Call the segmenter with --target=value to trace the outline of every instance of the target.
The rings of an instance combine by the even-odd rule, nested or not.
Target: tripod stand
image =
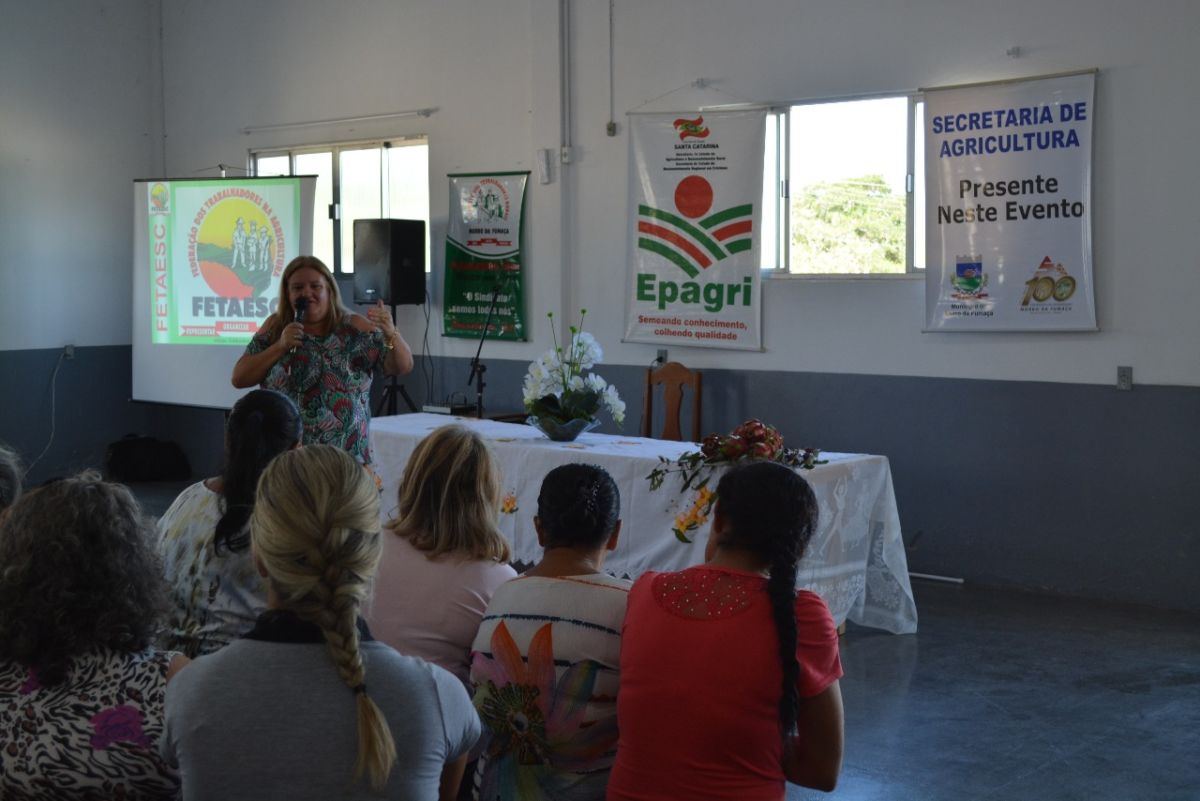
[[[394,415],[398,413],[398,397],[402,397],[410,412],[415,413],[419,410],[408,394],[404,385],[397,382],[396,376],[390,376],[387,384],[374,412],[375,417],[381,416],[386,406],[386,415]]]
[[[405,386],[397,380],[395,375],[388,376],[388,382],[373,413],[375,417],[381,416],[386,407],[386,415],[394,415],[398,413],[398,397],[402,397],[410,412],[414,413],[418,412],[418,408],[407,392]],[[396,304],[392,303],[391,306],[393,321],[396,316]]]

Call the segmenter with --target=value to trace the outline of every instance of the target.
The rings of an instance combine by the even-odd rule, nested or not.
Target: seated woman
[[[816,500],[808,484],[792,470],[776,463],[757,462],[733,467],[720,479],[705,564],[675,573],[645,573],[633,586],[622,636],[621,685],[618,698],[619,744],[607,799],[667,799],[783,801],[786,781],[828,791],[835,786],[842,761],[843,725],[837,633],[828,608],[817,594],[795,590],[796,566],[816,526]]]
[[[477,799],[603,799],[616,745],[616,703],[621,629],[630,583],[600,572],[607,553],[616,547],[621,524],[619,491],[607,471],[592,465],[571,464],[552,469],[542,482],[534,525],[545,556],[531,571],[499,588],[491,600],[473,647],[472,679],[476,686],[475,703],[488,734],[476,771]]]
[[[282,453],[266,468],[259,483],[251,527],[253,557],[269,584],[269,610],[260,616],[252,633],[215,653],[197,660],[171,684],[162,753],[181,770],[184,798],[239,799],[452,799],[457,790],[465,756],[479,735],[479,722],[461,682],[435,666],[401,655],[371,638],[358,613],[381,556],[378,491],[370,474],[348,454],[333,446],[315,445]]]
[[[181,655],[150,648],[167,601],[150,529],[136,501],[124,486],[103,482],[96,473],[83,473],[28,492],[14,505],[0,527],[0,729],[0,798],[108,799],[173,799],[179,791],[179,779],[157,754],[157,742],[163,730],[164,699],[167,682],[188,660]]]
[[[300,444],[301,430],[298,408],[289,398],[273,390],[255,390],[240,398],[229,415],[225,435],[225,464],[221,475],[197,483],[184,490],[158,522],[160,545],[167,579],[172,588],[172,603],[164,644],[193,657],[211,653],[246,633],[266,606],[266,585],[255,569],[249,553],[248,520],[253,509],[254,493],[260,474],[273,457]]]
[[[511,548],[498,529],[501,490],[499,468],[489,447],[477,434],[459,424],[437,428],[417,445],[407,464],[400,484],[398,516],[385,525],[392,535],[387,537],[375,592],[367,618],[378,638],[405,654],[421,657],[449,670],[469,685],[469,651],[488,601],[499,586],[517,575],[508,564]]]

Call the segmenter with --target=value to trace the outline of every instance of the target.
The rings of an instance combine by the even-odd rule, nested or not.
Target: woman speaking
[[[395,327],[390,311],[381,302],[368,311],[366,319],[343,306],[336,282],[325,264],[313,256],[299,256],[289,263],[281,277],[277,312],[268,317],[233,368],[232,384],[242,389],[257,385],[282,392],[295,400],[301,412],[304,444],[328,444],[348,451],[358,462],[369,465],[369,393],[374,369],[381,361],[385,374],[406,375],[413,367],[412,351]]]

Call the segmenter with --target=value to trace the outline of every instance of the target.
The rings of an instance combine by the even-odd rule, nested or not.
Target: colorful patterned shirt
[[[171,588],[172,605],[168,618],[164,646],[181,651],[191,658],[214,652],[252,629],[257,618],[266,608],[266,581],[256,570],[248,548],[235,552],[223,547],[219,555],[214,548],[215,528],[223,513],[220,495],[199,482],[184,490],[160,519],[157,526],[165,576]]]
[[[269,370],[260,386],[287,394],[297,403],[301,413],[304,444],[328,444],[345,450],[362,464],[371,463],[368,434],[370,417],[369,394],[374,370],[385,355],[383,332],[378,330],[358,331],[347,317],[326,336],[305,335],[301,344],[278,360]],[[260,354],[271,345],[265,328],[247,345],[246,354]]]
[[[620,631],[625,612],[630,582],[599,574],[557,578],[525,576],[501,585],[489,604],[474,643],[471,676],[476,688],[474,700],[485,730],[474,786],[475,798],[490,801],[550,801],[602,801],[617,744],[616,701],[619,678]]]
[[[57,801],[95,798],[137,800],[177,798],[180,778],[160,757],[157,750],[164,726],[164,702],[167,670],[174,653],[149,649],[135,654],[103,650],[77,657],[63,682],[43,687],[34,671],[12,662],[0,662],[0,798]]]

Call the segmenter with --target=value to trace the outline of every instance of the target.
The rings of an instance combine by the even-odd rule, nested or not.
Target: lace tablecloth
[[[659,463],[659,456],[674,459],[687,450],[698,450],[698,444],[589,433],[570,443],[555,443],[527,425],[426,414],[411,414],[373,419],[370,427],[375,466],[383,482],[383,515],[394,514],[399,482],[404,467],[417,442],[435,428],[455,421],[475,429],[490,443],[502,466],[504,481],[500,528],[513,545],[515,560],[533,564],[542,555],[532,524],[542,477],[553,467],[572,462],[595,463],[610,472],[620,489],[623,526],[618,546],[605,562],[606,571],[635,578],[646,570],[676,570],[702,562],[709,521],[692,512],[699,500],[695,491],[681,493],[679,474],[671,474],[661,488],[653,492],[646,477]],[[820,524],[798,569],[798,587],[815,591],[825,599],[838,625],[846,620],[896,633],[916,632],[917,612],[911,588],[890,470],[886,456],[822,453],[829,463],[801,472],[814,488],[820,507]],[[692,542],[681,542],[672,530],[695,521],[699,526],[684,533]]]

